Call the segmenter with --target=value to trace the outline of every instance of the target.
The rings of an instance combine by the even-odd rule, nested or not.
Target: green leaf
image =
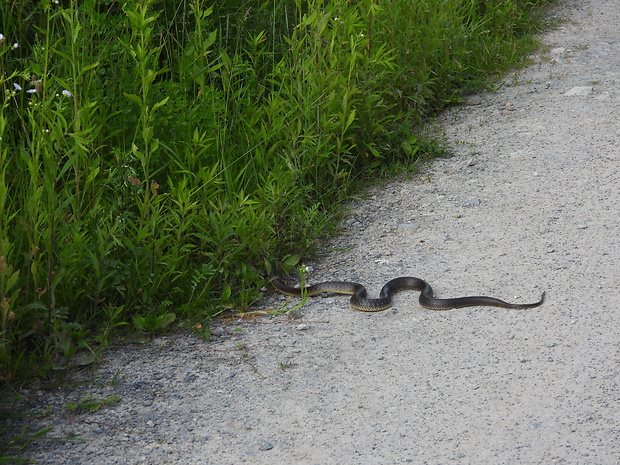
[[[297,266],[300,260],[300,255],[295,254],[297,255],[288,256],[285,260],[283,267],[285,271],[289,271]]]
[[[228,302],[231,296],[232,292],[231,287],[227,284],[223,286],[221,296],[221,302],[224,303]]]
[[[80,74],[84,74],[88,71],[93,69],[99,66],[100,62],[98,61],[84,66],[80,69]]]
[[[19,270],[17,270],[9,276],[8,280],[6,281],[5,288],[7,291],[11,289],[15,284],[16,283],[19,276]]]
[[[131,101],[141,106],[143,103],[142,99],[137,95],[133,94],[125,93],[123,93],[124,96]]]
[[[176,320],[176,314],[174,313],[167,313],[158,317],[157,318],[157,329],[164,329],[167,327]]]
[[[135,326],[138,330],[142,330],[146,329],[146,319],[143,317],[139,315],[134,315],[133,318],[133,322]]]
[[[415,155],[419,149],[419,145],[416,143],[418,142],[417,137],[413,136],[408,137],[408,138],[403,140],[401,144],[401,148],[406,155],[411,156]]]
[[[170,97],[167,97],[165,98],[159,102],[153,105],[153,111],[155,111],[159,108],[167,104],[168,101]]]
[[[355,119],[356,115],[356,113],[355,109],[352,109],[347,120],[344,130],[345,131],[349,128]]]

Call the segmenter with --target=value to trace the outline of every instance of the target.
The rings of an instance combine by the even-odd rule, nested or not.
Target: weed
[[[26,426],[21,426],[16,428],[17,421],[33,416],[42,416],[48,412],[34,413],[25,412],[20,404],[21,398],[8,392],[0,392],[0,463],[29,463],[28,459],[18,457],[33,443],[44,438],[47,439],[47,435],[53,429],[48,427],[40,429],[36,431],[32,431]]]
[[[94,396],[90,395],[85,395],[77,402],[68,402],[65,404],[65,408],[70,411],[74,412],[82,410],[92,413],[96,412],[107,406],[112,406],[117,404],[120,399],[118,396],[110,396],[104,399],[99,399]]]
[[[291,361],[286,361],[288,362],[281,362],[279,363],[279,367],[280,371],[284,372],[284,371],[292,369],[296,367],[298,365]]]
[[[164,313],[166,314],[150,315],[134,315],[133,320],[134,325],[137,330],[147,332],[153,334],[166,330],[176,319],[176,313]]]

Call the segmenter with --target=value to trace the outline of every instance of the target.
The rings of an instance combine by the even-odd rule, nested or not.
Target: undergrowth
[[[224,309],[244,309],[257,300],[266,277],[299,254],[310,253],[333,223],[339,203],[360,180],[388,175],[395,164],[412,164],[432,146],[418,136],[416,129],[429,114],[460,100],[463,94],[484,84],[488,76],[514,65],[534,46],[532,15],[544,1],[506,0],[278,0],[271,2],[228,0],[211,4],[198,0],[81,0],[43,1],[11,0],[0,5],[0,380],[24,380],[43,376],[81,350],[97,354],[124,327],[153,333],[166,330],[174,321],[193,325]]]

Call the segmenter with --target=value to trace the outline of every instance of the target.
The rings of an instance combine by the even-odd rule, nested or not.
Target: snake
[[[432,310],[446,310],[476,306],[489,306],[510,309],[525,309],[534,308],[542,305],[545,299],[545,291],[538,302],[519,304],[509,303],[496,298],[485,296],[471,296],[441,299],[435,298],[431,286],[422,279],[414,277],[399,277],[391,280],[384,285],[380,292],[379,298],[373,299],[368,299],[366,288],[361,284],[353,282],[333,281],[306,286],[302,289],[285,284],[277,277],[272,280],[273,287],[283,294],[298,297],[318,295],[322,293],[331,293],[351,295],[350,304],[354,309],[366,312],[374,312],[386,310],[392,306],[392,295],[401,290],[414,290],[420,292],[419,302],[422,307]]]

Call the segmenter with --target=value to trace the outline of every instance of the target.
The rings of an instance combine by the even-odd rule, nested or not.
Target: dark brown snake
[[[357,283],[336,281],[332,282],[325,282],[305,287],[305,289],[295,288],[283,283],[277,277],[271,282],[279,292],[287,295],[300,297],[304,295],[312,296],[327,292],[341,294],[351,295],[350,302],[351,306],[359,311],[372,312],[386,310],[391,306],[393,293],[406,289],[420,291],[419,304],[425,308],[433,310],[445,310],[475,306],[490,306],[511,309],[525,309],[537,307],[543,304],[545,297],[544,291],[539,301],[531,304],[512,304],[492,297],[482,296],[473,296],[445,299],[438,299],[434,297],[432,287],[425,281],[415,277],[400,277],[391,280],[383,286],[377,299],[368,299],[365,286]]]

